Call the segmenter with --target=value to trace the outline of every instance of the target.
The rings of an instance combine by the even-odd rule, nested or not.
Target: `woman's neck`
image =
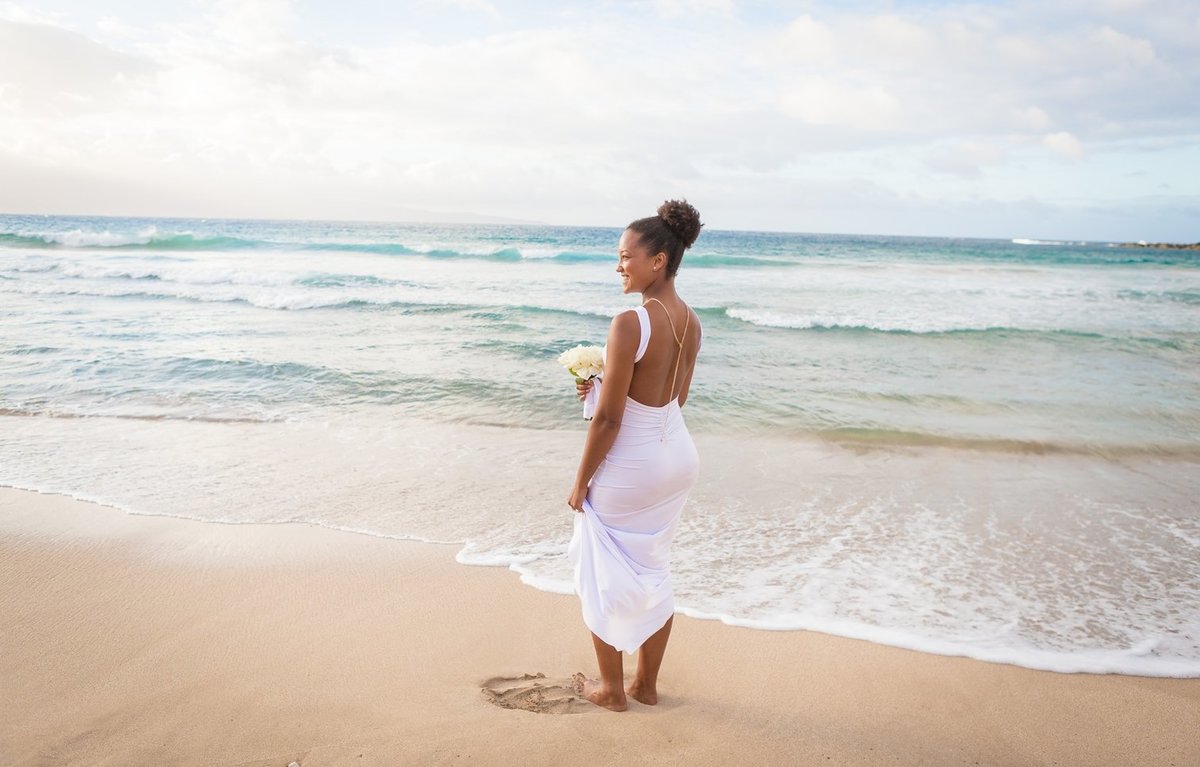
[[[642,292],[642,302],[644,304],[652,299],[662,300],[678,300],[673,279],[667,278],[649,286]]]

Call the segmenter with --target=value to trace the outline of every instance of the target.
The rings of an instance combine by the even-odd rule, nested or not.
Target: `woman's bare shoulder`
[[[640,323],[635,309],[629,309],[617,313],[612,319],[609,331],[610,345],[614,339],[624,343],[631,342],[636,345],[640,335]]]

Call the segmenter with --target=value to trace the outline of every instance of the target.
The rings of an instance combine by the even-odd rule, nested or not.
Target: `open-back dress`
[[[581,512],[574,515],[574,530],[568,549],[585,624],[598,637],[620,651],[635,653],[646,639],[659,630],[674,613],[674,600],[669,568],[672,543],[683,506],[697,478],[699,463],[697,451],[685,424],[677,398],[660,407],[646,405],[627,397],[623,417],[614,443],[592,478]],[[650,323],[646,307],[636,307],[641,333],[634,364],[643,358],[650,338]]]

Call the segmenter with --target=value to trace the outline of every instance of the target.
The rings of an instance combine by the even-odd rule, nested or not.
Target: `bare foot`
[[[627,702],[623,689],[618,693],[611,692],[601,681],[588,679],[583,673],[575,673],[572,678],[576,694],[594,704],[616,712],[626,711],[627,707]]]
[[[645,685],[640,681],[635,679],[626,689],[627,694],[639,702],[648,705],[656,705],[658,701],[656,690]]]

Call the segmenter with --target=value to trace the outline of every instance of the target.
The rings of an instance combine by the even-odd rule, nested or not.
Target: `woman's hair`
[[[673,277],[678,269],[685,249],[690,248],[698,237],[702,226],[698,211],[685,200],[667,200],[657,210],[657,215],[636,220],[629,224],[627,229],[639,234],[639,241],[652,255],[662,251],[668,256],[667,277]]]

